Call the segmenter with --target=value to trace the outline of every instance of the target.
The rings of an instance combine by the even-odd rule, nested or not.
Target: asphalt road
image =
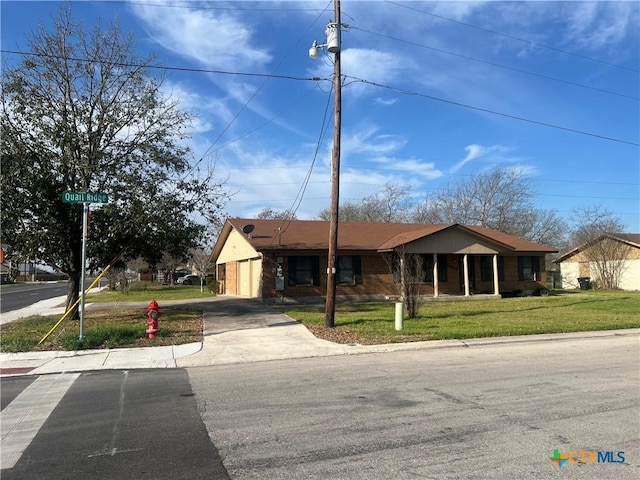
[[[204,422],[232,479],[491,479],[640,479],[640,355],[637,335],[617,337],[374,354],[280,361],[189,369],[189,373]],[[583,463],[566,462],[562,467],[550,460],[556,448],[561,453],[591,451],[614,452],[612,458],[624,451],[625,463],[588,463],[592,457],[587,454]],[[572,460],[583,458],[580,453],[573,453]]]
[[[16,377],[2,378],[2,479],[74,480],[149,479],[175,480],[180,479],[229,479],[201,421],[186,372],[178,369],[160,370],[110,371],[95,373],[48,375],[37,377]],[[28,430],[39,420],[43,420],[41,428],[21,454],[14,448],[23,442]],[[26,417],[24,424],[14,426],[13,421]]]
[[[30,283],[11,285],[3,285],[0,289],[0,313],[3,313],[27,307],[42,300],[67,295],[67,281],[63,282],[49,283],[44,282],[36,283]]]
[[[125,370],[2,378],[0,392],[2,408],[2,479],[199,479],[506,479],[636,479],[640,477],[640,347],[637,335],[617,336],[408,351],[262,362],[185,369]],[[562,467],[551,461],[556,451],[573,459]],[[600,451],[604,460],[624,458],[624,463],[589,463]],[[27,433],[15,426],[21,418]]]

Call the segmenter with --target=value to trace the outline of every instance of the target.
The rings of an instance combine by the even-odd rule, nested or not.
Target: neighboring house
[[[640,234],[603,234],[594,241],[579,246],[560,256],[555,262],[559,264],[563,288],[580,288],[579,278],[584,278],[598,285],[613,283],[613,288],[619,288],[625,290],[640,290]]]
[[[389,266],[388,258],[399,253],[420,254],[424,257],[425,272],[423,296],[458,295],[470,296],[477,293],[486,293],[499,296],[503,293],[536,293],[546,286],[545,254],[558,252],[554,249],[478,226],[340,222],[338,228],[336,295],[338,299],[382,299],[398,295]],[[212,253],[212,260],[216,265],[219,293],[267,299],[280,298],[325,297],[326,291],[329,222],[319,221],[242,219],[235,218],[225,222]]]
[[[4,263],[0,263],[0,283],[8,283],[10,278],[10,268],[6,265]]]
[[[12,264],[11,260],[7,258],[7,250],[9,249],[9,245],[4,239],[0,239],[0,283],[9,283],[12,279]]]

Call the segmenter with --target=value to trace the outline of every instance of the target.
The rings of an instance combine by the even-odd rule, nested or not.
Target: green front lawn
[[[324,305],[303,306],[295,305],[282,305],[277,308],[306,326],[316,335],[329,340],[346,343],[374,344],[444,339],[459,339],[485,337],[635,328],[640,327],[640,292],[606,291],[567,291],[555,292],[550,296],[478,300],[428,301],[421,304],[417,319],[404,319],[404,328],[400,331],[395,331],[395,307],[393,303],[339,304],[336,309],[334,330],[324,328]]]
[[[89,294],[86,298],[87,303],[116,303],[142,301],[147,303],[154,299],[160,303],[163,314],[160,319],[160,332],[153,340],[146,337],[146,308],[130,309],[87,310],[86,315],[83,341],[79,340],[79,321],[66,319],[41,346],[37,344],[57,322],[61,316],[34,316],[15,320],[0,327],[0,352],[23,352],[37,350],[73,350],[174,345],[202,341],[203,327],[202,311],[168,308],[162,307],[162,301],[171,300],[210,298],[213,294],[205,287],[205,292],[200,292],[200,286],[184,285],[176,285],[172,287],[151,282],[134,282],[129,292],[113,291],[105,289],[99,292]]]
[[[163,300],[172,300],[195,299],[207,297],[209,298],[213,295],[205,284],[203,293],[201,289],[200,285],[183,285],[177,284],[172,287],[167,285],[160,285],[155,282],[134,282],[127,293],[105,289],[99,292],[93,292],[87,295],[86,302],[95,303],[125,302],[146,301],[155,300],[159,302]]]
[[[418,319],[404,319],[404,329],[395,331],[395,304],[389,303],[340,304],[336,308],[336,328],[324,329],[324,305],[278,305],[277,308],[302,323],[318,337],[341,343],[375,344],[443,339],[458,339],[499,336],[636,328],[640,327],[640,292],[565,291],[542,297],[424,302],[420,307]],[[201,341],[203,324],[202,312],[182,309],[162,308],[163,315],[160,320],[161,333],[153,340],[146,338],[146,324],[145,309],[88,311],[85,323],[85,340],[78,341],[79,322],[66,320],[43,345],[36,345],[60,317],[30,317],[2,325],[0,333],[0,350],[4,352],[39,350],[73,350],[91,348],[133,347],[176,344]],[[151,284],[146,287],[139,285],[127,294],[105,291],[86,298],[91,302],[157,301],[212,296],[209,292],[201,294],[199,286],[179,286],[172,288]]]

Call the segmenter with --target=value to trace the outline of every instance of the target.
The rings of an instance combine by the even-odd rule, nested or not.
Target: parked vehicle
[[[185,285],[199,285],[200,283],[200,278],[198,275],[190,274],[185,276],[178,279],[177,282],[178,283]]]

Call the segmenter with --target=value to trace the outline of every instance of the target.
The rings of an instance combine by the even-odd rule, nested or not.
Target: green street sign
[[[108,203],[108,196],[106,193],[96,192],[79,192],[65,191],[62,195],[62,199],[63,203]]]

